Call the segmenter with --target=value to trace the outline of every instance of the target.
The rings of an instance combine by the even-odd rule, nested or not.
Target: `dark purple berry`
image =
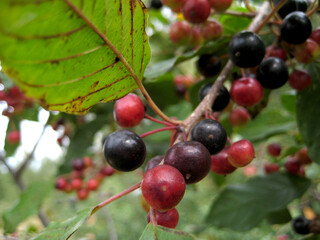
[[[212,106],[212,110],[215,111],[221,111],[227,107],[230,101],[230,95],[228,90],[223,86],[222,87],[219,91],[218,95],[215,100]],[[198,95],[200,101],[202,101],[206,95],[207,95],[213,84],[214,83],[206,83],[208,84],[204,84],[200,89]]]
[[[297,11],[307,12],[306,11],[308,7],[308,4],[306,0],[287,0],[278,11],[278,13],[281,18],[285,18],[286,16],[292,12]],[[273,0],[274,5],[276,5],[282,0]]]
[[[208,77],[212,77],[216,75],[220,72],[222,66],[221,62],[217,56],[210,54],[203,54],[205,55],[201,55],[196,63],[197,68],[198,70],[203,76]]]
[[[159,164],[162,160],[165,157],[163,156],[156,156],[154,157],[148,161],[147,165],[146,163],[145,172],[146,172],[152,168],[158,165],[159,165]]]
[[[309,225],[310,221],[303,216],[299,216],[299,217],[293,219],[292,222],[292,227],[295,232],[302,235],[305,235],[310,233]]]

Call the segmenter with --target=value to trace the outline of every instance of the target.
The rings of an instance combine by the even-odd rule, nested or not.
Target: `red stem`
[[[166,127],[165,127],[158,129],[153,130],[140,135],[141,138],[143,138],[152,134],[163,131],[172,130],[176,130],[177,128],[177,126],[168,126]]]
[[[243,68],[240,68],[242,77],[243,78],[246,76],[245,72]]]
[[[157,226],[157,222],[155,208],[154,210],[151,206],[149,211],[150,213],[150,220],[153,225],[153,226]]]
[[[144,118],[145,116],[145,118],[157,123],[162,124],[168,126],[174,126],[174,124],[167,122],[165,122],[161,120],[154,118],[151,116],[147,114],[145,114]]]
[[[233,143],[230,139],[231,138],[227,137],[227,140],[230,145],[234,144]]]

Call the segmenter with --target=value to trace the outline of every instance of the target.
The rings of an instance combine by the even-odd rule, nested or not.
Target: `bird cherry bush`
[[[139,0],[97,1],[81,0],[1,0],[0,5],[0,51],[2,88],[0,98],[6,104],[2,114],[9,119],[5,150],[0,159],[22,192],[18,203],[5,210],[3,217],[4,233],[16,237],[18,224],[37,213],[45,228],[35,234],[33,239],[68,239],[83,225],[105,210],[107,205],[133,192],[137,193],[146,212],[144,218],[146,228],[140,233],[127,232],[132,221],[125,218],[128,205],[133,211],[138,207],[128,201],[125,208],[117,210],[127,228],[119,230],[125,239],[237,239],[240,233],[255,228],[265,228],[273,234],[269,239],[297,239],[305,234],[313,240],[320,231],[319,212],[319,166],[320,130],[318,122],[320,111],[319,55],[320,51],[318,1],[286,0],[261,1],[215,0],[170,0],[143,2]],[[17,168],[7,162],[20,145],[19,123],[24,119],[35,120],[40,106],[52,112],[46,123],[58,134],[57,141],[65,153],[55,176],[55,182],[27,184],[23,181],[23,175],[33,158],[38,142]],[[71,218],[59,222],[40,207],[53,187],[60,198],[72,197],[80,205],[90,200],[96,203],[92,208],[87,205]],[[106,182],[127,177],[139,180],[133,185],[111,196],[106,193]],[[107,239],[106,235],[88,230],[98,239]],[[108,215],[108,225],[114,224]],[[190,227],[187,218],[195,224]],[[117,239],[114,235],[110,234],[110,239]]]

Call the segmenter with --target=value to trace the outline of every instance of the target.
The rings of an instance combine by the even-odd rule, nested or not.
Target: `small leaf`
[[[141,237],[140,236],[140,240],[195,240],[195,238],[191,235],[185,232],[180,231],[175,229],[166,228],[161,226],[158,226],[154,227],[150,222],[146,227]]]
[[[283,210],[268,213],[266,217],[269,223],[272,224],[284,224],[290,221],[291,221],[292,218],[290,213],[288,209],[286,207],[285,209],[281,209]]]
[[[22,222],[31,216],[37,214],[44,200],[53,188],[53,182],[45,182],[35,182],[30,185],[26,191],[22,193],[18,202],[10,209],[4,212],[3,216],[4,224],[4,230],[9,233],[15,232],[17,225]]]
[[[312,81],[311,85],[306,89],[298,94],[297,103],[297,119],[298,127],[300,131],[302,137],[308,148],[308,152],[312,160],[320,164],[320,157],[319,153],[320,143],[320,129],[319,125],[320,113],[320,108],[316,106],[320,106],[320,81],[319,77],[320,73],[320,68],[318,63],[308,64],[308,67],[305,69],[311,74]]]
[[[51,222],[48,227],[43,230],[39,235],[32,239],[33,240],[62,240],[69,239],[70,237],[93,213],[94,208],[88,208],[80,211],[73,217],[68,219],[63,222],[59,223],[55,222]]]
[[[38,99],[40,103],[48,109],[77,114],[82,114],[86,112],[94,105],[99,102],[106,102],[115,100],[138,88],[135,77],[141,80],[145,69],[150,59],[150,49],[145,29],[147,22],[147,10],[141,0],[122,0],[118,1],[108,0],[83,1],[69,0],[34,1],[30,0],[20,1],[12,0],[0,0],[0,58],[3,69],[12,79],[28,96]]]
[[[206,218],[205,223],[219,227],[224,227],[239,231],[246,231],[258,225],[269,213],[283,210],[293,200],[301,196],[307,190],[310,185],[310,181],[308,179],[300,177],[287,175],[282,173],[275,173],[253,178],[243,184],[228,185],[221,193],[218,198],[214,201]]]
[[[288,111],[295,114],[296,112],[296,95],[291,93],[286,93],[282,95],[281,96],[281,102],[283,107]]]

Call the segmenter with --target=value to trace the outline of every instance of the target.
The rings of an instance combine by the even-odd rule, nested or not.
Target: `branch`
[[[224,14],[234,16],[244,17],[253,18],[257,15],[256,14],[251,12],[250,13],[246,12],[240,12],[229,10],[226,11],[222,13]]]

